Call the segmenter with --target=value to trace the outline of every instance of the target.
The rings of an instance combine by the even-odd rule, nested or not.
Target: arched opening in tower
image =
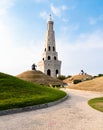
[[[59,72],[60,71],[56,70],[56,76],[58,76]]]
[[[51,58],[52,57],[48,56],[48,60],[51,60]]]
[[[51,70],[49,68],[47,71],[47,75],[51,76]]]
[[[55,51],[55,47],[53,45],[53,51]]]
[[[48,51],[52,50],[51,49],[50,45],[48,48]]]
[[[54,60],[56,60],[56,56],[54,56]]]

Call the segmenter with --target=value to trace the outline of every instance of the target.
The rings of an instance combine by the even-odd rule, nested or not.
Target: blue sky
[[[0,71],[10,74],[15,75],[27,70],[30,70],[33,63],[38,63],[41,59],[41,55],[43,50],[46,28],[47,30],[47,21],[50,13],[52,14],[54,25],[56,43],[56,47],[58,52],[59,59],[62,60],[62,75],[71,75],[79,73],[82,68],[88,74],[96,75],[103,72],[103,0],[0,0]]]

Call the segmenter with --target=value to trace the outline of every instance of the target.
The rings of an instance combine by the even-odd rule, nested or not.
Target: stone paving
[[[21,113],[3,116],[0,116],[0,130],[103,130],[103,113],[93,109],[90,107],[89,107],[87,103],[88,99],[100,96],[103,96],[103,93],[87,92],[84,91],[72,90],[67,89],[63,91],[65,91],[68,93],[70,97],[65,101],[54,106],[48,108],[36,110],[28,112]]]

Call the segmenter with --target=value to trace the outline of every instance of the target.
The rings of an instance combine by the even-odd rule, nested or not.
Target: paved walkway
[[[28,112],[21,113],[3,116],[0,116],[0,130],[103,130],[103,113],[95,110],[90,107],[89,107],[87,103],[88,99],[100,96],[103,96],[103,94],[91,92],[87,92],[75,90],[70,90],[66,89],[65,91],[70,95],[70,98],[67,100],[61,103],[51,107],[45,109],[41,109]]]

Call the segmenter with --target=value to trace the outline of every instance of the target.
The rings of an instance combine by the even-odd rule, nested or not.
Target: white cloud
[[[67,10],[67,6],[63,5],[61,7],[62,10]]]
[[[103,15],[101,15],[97,17],[90,17],[89,19],[89,23],[90,25],[94,25],[101,21],[103,21]]]
[[[22,45],[22,42],[24,42],[22,41],[23,39],[21,41],[19,41],[19,44],[18,41],[15,40],[13,40],[13,36],[11,31],[10,28],[7,25],[4,24],[0,24],[0,70],[1,72],[8,73],[8,74],[16,75],[22,72],[27,70],[30,70],[31,69],[31,65],[36,62],[37,63],[37,62],[40,59],[41,53],[40,52],[42,51],[40,49],[41,48],[41,45],[40,44],[37,44],[39,42],[40,43],[39,39],[37,43],[35,43],[36,41],[35,42],[33,41],[31,42],[30,40],[29,43],[25,43],[26,46]],[[34,45],[34,48],[33,48]],[[39,50],[39,52],[38,51]]]
[[[40,17],[44,19],[45,20],[47,20],[49,15],[48,14],[46,11],[42,11],[44,12],[40,12]]]
[[[68,27],[65,26],[62,28],[65,33],[66,34],[62,37],[56,38],[57,49],[57,53],[59,50],[59,59],[62,60],[62,74],[67,74],[65,75],[80,73],[78,72],[82,69],[88,73],[92,74],[97,73],[103,73],[103,72],[101,72],[103,69],[103,62],[102,64],[103,58],[103,31],[96,31],[92,33],[86,34],[80,34],[77,39],[73,40],[72,43],[68,37],[70,37],[68,33],[68,29],[71,35],[72,32],[70,30],[74,31],[78,30],[79,26],[78,24],[76,25],[72,25]],[[18,74],[22,72],[23,71],[30,69],[32,64],[35,63],[37,64],[41,57],[43,45],[43,40],[41,44],[40,38],[39,40],[37,37],[37,41],[33,42],[31,42],[32,40],[26,41],[29,43],[24,42],[26,46],[22,45],[23,39],[20,39],[19,45],[16,41],[12,31],[11,31],[12,23],[7,24],[7,19],[1,20],[0,18],[0,71],[7,73],[14,74]],[[67,9],[65,5],[57,7],[52,4],[51,7],[53,13],[57,16],[61,17],[62,13],[62,11],[64,11]],[[2,9],[0,3],[0,9],[2,15],[6,14],[7,10],[14,5],[11,3],[15,0],[1,0],[7,2],[4,7],[2,3]],[[48,15],[49,14],[45,11],[41,13],[40,12],[40,16],[45,19],[47,19]],[[102,16],[103,15],[99,16],[99,20],[102,20]],[[64,19],[65,22],[69,20],[65,19]],[[41,0],[37,1],[40,2],[40,1]]]
[[[48,0],[34,0],[35,2],[40,3],[48,2]]]
[[[6,14],[8,9],[14,5],[14,0],[0,0],[0,15],[2,15]]]
[[[9,74],[16,75],[26,70],[31,69],[31,65],[39,60],[39,59],[41,55],[39,51],[38,53],[38,47],[40,51],[41,46],[40,43],[41,41],[38,40],[38,42],[31,42],[31,40],[28,41],[26,38],[26,40],[15,35],[15,34],[19,34],[17,33],[14,34],[13,31],[16,30],[17,32],[16,28],[20,28],[21,24],[20,26],[21,23],[15,27],[14,23],[10,22],[11,17],[9,14],[8,17],[4,17],[0,16],[0,72],[8,73]],[[12,30],[13,26],[16,29]],[[15,40],[18,39],[20,40]],[[3,15],[5,15],[4,13]],[[38,43],[39,41],[39,45]],[[25,42],[25,46],[24,44]],[[33,47],[34,45],[34,49]]]
[[[67,39],[67,35],[64,36],[59,38],[60,39],[56,38],[57,50],[59,57],[60,60],[62,60],[62,74],[68,75],[71,74],[75,74],[79,73],[82,68],[86,73],[93,74],[103,73],[102,71],[103,65],[102,60],[103,62],[103,56],[102,58],[103,52],[103,31],[96,31],[94,32],[85,34],[80,34],[77,39],[73,40],[75,41],[71,43],[71,41]],[[33,63],[37,63],[41,58],[42,51],[43,45],[43,40],[41,44],[40,38],[39,40],[38,38],[35,42],[30,40],[28,45],[26,42],[25,44],[27,46],[22,45],[22,39],[18,45],[17,41],[15,41],[11,38],[13,37],[10,28],[10,24],[9,26],[1,22],[0,23],[0,71],[11,74],[15,75],[27,70],[30,70]]]
[[[55,4],[51,4],[50,6],[52,13],[56,16],[61,17],[63,11],[67,10],[67,7],[64,5],[57,7],[53,5]]]
[[[66,23],[69,22],[69,19],[65,18],[63,18],[62,21]]]
[[[88,73],[91,74],[95,75],[96,74],[103,73],[102,69],[103,67],[103,56],[102,58],[103,52],[103,31],[97,31],[90,34],[82,34],[77,38],[79,39],[74,40],[74,42],[70,43],[72,42],[68,40],[64,37],[59,39],[57,39],[57,45],[59,52],[59,59],[63,60],[62,61],[62,74],[66,74],[67,75],[71,74],[75,74],[79,73],[81,69],[82,69]]]
[[[96,24],[98,20],[93,18],[89,18],[89,24],[92,25]]]
[[[80,24],[71,24],[70,26],[68,25],[69,26],[66,25],[61,27],[62,32],[62,36],[64,33],[64,36],[68,34],[69,35],[70,35],[74,32],[78,30],[80,26],[78,25]],[[66,22],[66,21],[65,20],[65,22]]]
[[[67,8],[70,10],[75,10],[77,7],[77,5],[73,5]]]
[[[84,37],[81,38],[81,36],[79,40],[78,38],[78,42],[82,44],[83,43],[87,46],[80,46],[83,48],[84,47],[86,49],[99,49],[103,48],[103,32],[99,30],[96,31],[90,34],[85,34],[81,35]],[[85,36],[83,36],[83,35],[84,35]]]
[[[15,26],[11,24],[13,23],[6,24],[6,23],[2,21],[2,23],[0,20],[0,72],[8,73],[9,74],[16,75],[24,71],[29,70],[31,69],[31,65],[34,63],[36,63],[37,65],[37,63],[41,58],[41,40],[39,39],[36,40],[38,41],[32,41],[31,38],[28,42],[28,40],[26,41],[25,39],[25,44],[22,43],[24,43],[24,39],[23,38],[18,41],[14,40],[16,39],[16,37],[13,33],[11,29],[12,26]],[[6,20],[8,20],[7,18]]]
[[[61,15],[61,12],[59,8],[54,6],[55,5],[51,4],[51,10],[54,15],[59,16]]]

